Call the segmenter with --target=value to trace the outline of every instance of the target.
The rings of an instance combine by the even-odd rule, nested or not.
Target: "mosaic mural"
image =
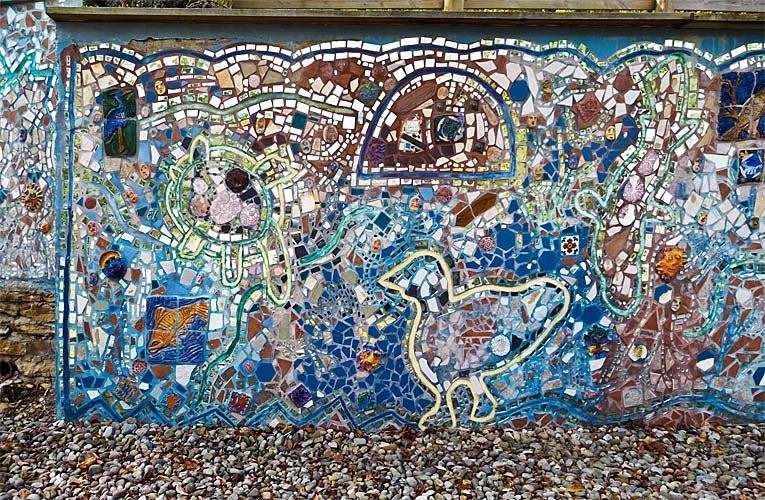
[[[55,170],[54,149],[54,111],[57,104],[55,34],[54,25],[45,14],[43,2],[0,5],[0,279],[27,279],[50,278],[54,277],[54,255],[53,174]]]
[[[632,419],[698,423],[720,418],[762,420],[765,413],[765,292],[763,151],[765,147],[765,48],[758,42],[715,56],[684,42],[631,44],[604,60],[565,40],[542,46],[509,38],[460,43],[443,38],[411,38],[383,45],[337,40],[296,49],[262,44],[161,41],[67,47],[62,53],[65,121],[60,225],[60,413],[69,418],[135,418],[177,424],[197,422],[256,425],[284,422],[370,429],[406,425],[534,425],[555,422],[605,423]]]

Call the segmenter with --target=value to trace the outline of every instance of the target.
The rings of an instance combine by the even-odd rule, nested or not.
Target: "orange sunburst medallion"
[[[666,248],[660,253],[656,269],[657,273],[663,281],[671,281],[682,269],[686,262],[687,258],[685,251],[679,248]]]

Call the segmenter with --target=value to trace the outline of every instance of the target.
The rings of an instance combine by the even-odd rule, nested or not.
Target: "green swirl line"
[[[310,264],[319,260],[327,255],[338,245],[340,237],[341,237],[348,223],[357,216],[366,213],[373,212],[374,208],[367,206],[359,207],[350,212],[347,216],[342,219],[337,230],[331,239],[329,243],[320,249],[310,254],[303,257],[299,260],[299,264]]]

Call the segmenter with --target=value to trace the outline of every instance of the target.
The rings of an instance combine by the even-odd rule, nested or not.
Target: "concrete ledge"
[[[47,14],[57,22],[173,22],[215,24],[248,23],[276,23],[373,24],[447,24],[454,23],[463,24],[547,26],[591,26],[720,28],[728,27],[761,29],[765,28],[765,13],[728,13],[710,14],[683,12],[662,13],[654,12],[600,12],[482,11],[451,12],[434,10],[334,9],[170,9],[161,8],[47,7]]]

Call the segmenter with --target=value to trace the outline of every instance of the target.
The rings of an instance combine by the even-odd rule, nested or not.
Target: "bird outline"
[[[551,277],[537,277],[525,282],[510,286],[488,283],[456,293],[449,266],[444,256],[431,250],[419,250],[410,254],[401,262],[382,275],[378,281],[381,286],[397,293],[414,307],[415,315],[411,322],[407,336],[407,354],[413,370],[420,381],[434,396],[436,402],[419,418],[418,425],[421,429],[425,429],[425,422],[439,411],[445,398],[453,427],[457,428],[457,420],[453,398],[456,390],[460,387],[465,387],[470,391],[473,402],[469,420],[478,423],[490,422],[496,414],[498,401],[489,388],[486,379],[497,375],[508,370],[522,361],[538,349],[567,314],[571,301],[570,293],[563,283]],[[477,294],[485,292],[508,293],[512,294],[529,290],[538,286],[553,286],[563,294],[563,305],[553,317],[544,321],[547,325],[539,335],[525,348],[510,359],[492,368],[479,371],[477,376],[460,376],[451,381],[446,391],[442,391],[424,375],[416,353],[417,342],[423,334],[422,328],[424,303],[396,282],[400,273],[417,259],[434,259],[446,282],[447,304],[457,304]],[[477,416],[483,394],[490,401],[491,409],[485,416]]]

